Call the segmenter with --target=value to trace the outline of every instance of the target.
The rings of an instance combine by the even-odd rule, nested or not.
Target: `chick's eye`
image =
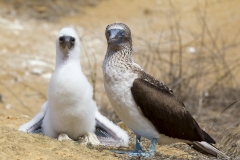
[[[72,37],[71,40],[72,44],[73,43],[75,42],[75,38]]]
[[[60,37],[59,40],[61,43],[63,41],[63,37]]]

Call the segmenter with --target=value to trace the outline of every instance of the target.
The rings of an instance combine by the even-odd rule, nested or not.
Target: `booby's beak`
[[[115,42],[119,42],[117,43],[121,42],[122,38],[124,35],[124,30],[118,29],[112,29],[107,32],[108,36],[108,43]]]
[[[66,48],[67,45],[68,50],[69,50],[74,47],[75,42],[75,38],[70,36],[63,36],[59,38],[59,43],[63,50],[64,49]]]

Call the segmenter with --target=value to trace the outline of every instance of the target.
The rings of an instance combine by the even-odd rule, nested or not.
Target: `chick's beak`
[[[59,43],[62,48],[65,49],[66,47],[66,45],[69,50],[74,47],[75,42],[75,38],[74,38],[70,36],[63,36],[59,38]]]

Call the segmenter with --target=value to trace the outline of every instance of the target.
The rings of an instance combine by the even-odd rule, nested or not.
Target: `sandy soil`
[[[75,28],[79,35],[82,41],[82,51],[81,60],[83,71],[88,77],[90,82],[94,84],[96,101],[102,112],[115,122],[119,121],[111,108],[103,89],[101,65],[106,51],[106,46],[104,32],[107,25],[114,22],[124,22],[131,28],[135,47],[135,51],[148,52],[146,44],[142,40],[154,42],[158,41],[159,36],[163,30],[166,38],[170,33],[169,28],[170,6],[169,1],[165,1],[153,0],[149,1],[139,0],[126,1],[118,0],[108,0],[99,2],[89,1],[75,4],[74,0],[70,4],[59,0],[54,4],[47,1],[39,3],[21,0],[15,1],[0,1],[0,46],[0,137],[0,159],[110,159],[125,159],[128,157],[115,155],[107,150],[107,148],[90,148],[79,144],[75,142],[65,141],[61,142],[41,135],[30,135],[16,131],[20,125],[28,121],[40,110],[41,106],[47,99],[47,88],[49,80],[55,66],[55,38],[59,30],[66,26],[71,26]],[[240,22],[240,12],[239,8],[240,4],[238,1],[220,1],[207,2],[207,11],[208,15],[206,19],[210,30],[219,31],[219,34],[214,36],[224,37],[224,42],[219,40],[215,43],[227,43],[233,40],[239,41],[235,36],[238,34]],[[194,39],[189,33],[197,34],[201,28],[197,14],[199,9],[204,12],[204,4],[201,0],[198,5],[190,0],[176,0],[173,5],[181,20],[182,33],[183,37],[184,51]],[[169,157],[190,159],[194,157],[200,159],[207,159],[207,157],[197,153],[185,145],[179,144],[168,146],[157,146],[156,159]],[[222,124],[210,132],[217,136],[225,128],[239,121],[239,108],[235,107],[236,111],[231,110],[233,121],[229,122],[225,119]],[[200,120],[200,125],[204,127],[215,120],[222,110],[222,109],[207,110],[209,116],[203,120],[196,116]],[[228,64],[232,60],[238,58],[239,47],[234,47],[227,56]],[[136,55],[136,61],[143,64],[148,72],[153,74],[155,70],[147,66],[140,55]],[[161,46],[167,48],[171,44]],[[185,34],[184,30],[190,31]],[[207,37],[207,41],[211,38]],[[132,143],[129,147],[133,147]],[[236,77],[240,76],[238,73]]]
[[[67,140],[61,141],[56,140],[40,134],[28,134],[21,132],[17,131],[17,128],[26,121],[30,120],[30,117],[25,116],[1,116],[0,119],[0,151],[0,155],[1,159],[91,159],[102,159],[106,160],[111,159],[117,159],[121,158],[125,159],[129,157],[122,155],[116,155],[110,152],[108,147],[100,147],[88,146],[81,144],[77,142]],[[156,155],[160,155],[161,157],[166,156],[171,156],[174,151],[174,155],[178,155],[178,157],[186,158],[187,157],[193,157],[188,152],[180,150],[174,147],[164,146],[159,147],[158,145]],[[130,143],[130,148],[122,148],[125,149],[133,149],[134,143]],[[149,146],[148,142],[142,146]]]

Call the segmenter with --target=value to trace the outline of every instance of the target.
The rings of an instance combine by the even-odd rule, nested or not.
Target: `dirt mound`
[[[0,155],[1,159],[59,159],[96,159],[103,160],[122,159],[129,159],[128,155],[118,155],[113,153],[108,150],[112,149],[116,149],[133,150],[135,143],[135,138],[132,132],[129,132],[131,139],[129,148],[112,148],[100,146],[84,145],[80,144],[77,142],[67,140],[63,141],[59,141],[55,139],[50,138],[41,134],[29,134],[22,132],[16,130],[22,124],[30,120],[30,117],[22,115],[23,116],[0,116]],[[175,144],[175,146],[157,146],[156,151],[155,158],[165,158],[169,157],[176,158],[176,157],[185,159],[197,157],[197,152],[196,152],[186,145],[182,144]],[[148,150],[150,143],[148,140],[144,139],[143,138],[142,145],[145,150]],[[206,158],[206,156],[199,154],[201,157]]]
[[[101,150],[101,151],[94,149],[90,147],[89,148],[83,145],[78,144],[77,142],[69,141],[60,141],[38,134],[28,134],[21,132],[17,131],[17,128],[27,120],[30,120],[30,118],[26,118],[26,116],[14,117],[2,117],[1,115],[0,120],[0,150],[0,155],[1,159],[60,159],[88,159],[93,160],[97,158],[101,157],[101,159],[119,159],[110,152],[106,150]]]

